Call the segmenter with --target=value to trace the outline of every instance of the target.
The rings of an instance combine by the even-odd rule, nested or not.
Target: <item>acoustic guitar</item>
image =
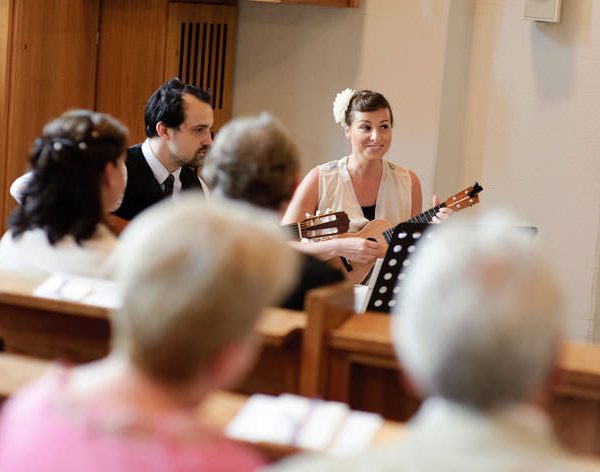
[[[316,241],[325,239],[339,235],[348,231],[350,222],[347,214],[343,211],[330,212],[310,217],[295,223],[289,224],[281,225],[282,229],[287,233],[289,240],[296,241],[307,239]]]
[[[446,199],[445,201],[434,207],[401,223],[429,223],[441,208],[449,208],[455,211],[459,211],[472,206],[479,202],[479,193],[484,189],[477,182],[472,186],[467,188]],[[379,252],[377,257],[384,257],[391,239],[397,227],[382,219],[374,220],[365,225],[360,231],[353,233],[338,234],[337,238],[359,237],[377,241],[379,245]],[[354,261],[344,261],[339,256],[327,262],[345,273],[347,280],[353,283],[360,283],[366,280],[375,262],[366,263],[362,263]]]

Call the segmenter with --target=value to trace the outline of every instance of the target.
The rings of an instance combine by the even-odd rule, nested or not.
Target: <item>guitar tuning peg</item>
[[[318,210],[315,212],[315,216],[319,216],[321,214],[319,210]]]
[[[305,218],[310,218],[313,216],[308,212],[305,213]]]

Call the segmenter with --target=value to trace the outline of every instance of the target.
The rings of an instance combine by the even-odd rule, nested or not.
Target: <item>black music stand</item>
[[[383,261],[375,266],[363,304],[363,311],[373,311],[385,313],[389,313],[395,304],[395,297],[399,292],[399,286],[404,278],[404,268],[410,265],[410,258],[414,251],[418,242],[432,236],[433,230],[428,231],[430,226],[436,226],[429,223],[402,223],[396,227],[392,237]],[[530,236],[536,238],[538,231],[537,227],[531,226],[516,226],[511,229],[517,231],[523,231]]]
[[[425,233],[432,224],[426,223],[403,223],[396,226],[385,256],[377,274],[375,283],[369,283],[369,289],[366,295],[366,311],[373,311],[389,313],[395,304],[395,296],[399,290],[399,285],[404,277],[404,268],[410,265],[410,259],[418,243],[425,237]]]

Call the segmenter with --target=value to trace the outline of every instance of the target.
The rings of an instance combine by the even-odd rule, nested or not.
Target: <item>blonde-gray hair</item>
[[[156,380],[174,384],[184,383],[198,373],[219,351],[248,337],[260,312],[265,306],[277,302],[291,286],[296,269],[296,255],[281,238],[278,226],[263,212],[242,204],[207,202],[199,195],[184,195],[177,200],[158,204],[137,217],[124,232],[115,253],[115,275],[123,293],[123,305],[112,314],[113,349],[125,351],[136,366]]]
[[[291,199],[300,167],[298,150],[285,128],[268,113],[263,113],[258,116],[237,118],[224,126],[219,132],[203,165],[202,176],[211,188],[214,195],[248,202],[260,207],[277,211],[283,204]]]
[[[473,408],[486,410],[525,400],[541,387],[551,368],[562,327],[560,297],[555,279],[544,264],[532,236],[517,228],[513,219],[496,214],[481,219],[474,225],[462,225],[457,221],[452,221],[435,230],[430,240],[423,241],[402,285],[394,314],[393,335],[400,360],[417,386],[427,395],[437,395]]]

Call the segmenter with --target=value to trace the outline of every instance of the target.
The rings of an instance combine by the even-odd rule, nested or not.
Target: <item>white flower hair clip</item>
[[[345,126],[345,115],[351,100],[355,92],[353,89],[347,88],[336,94],[335,98],[333,102],[333,115],[336,123],[338,123],[342,126]]]

